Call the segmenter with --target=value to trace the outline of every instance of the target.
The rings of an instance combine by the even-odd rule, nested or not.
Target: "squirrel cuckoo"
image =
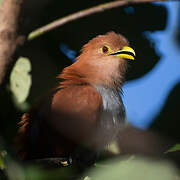
[[[65,68],[59,76],[57,77],[61,79],[58,85],[49,96],[42,99],[37,106],[31,109],[29,113],[25,113],[22,117],[19,130],[16,138],[16,142],[18,147],[18,152],[23,159],[29,159],[53,157],[66,157],[73,156],[74,152],[81,146],[87,147],[92,149],[96,152],[100,151],[113,140],[115,139],[119,131],[125,124],[125,109],[120,95],[121,91],[121,87],[124,80],[124,76],[127,68],[127,60],[134,60],[135,56],[134,50],[128,46],[128,41],[121,35],[114,32],[108,32],[107,34],[97,36],[84,45],[75,63]]]

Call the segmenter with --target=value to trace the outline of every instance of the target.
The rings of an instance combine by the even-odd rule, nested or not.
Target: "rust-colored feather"
[[[102,102],[101,96],[97,92],[93,87],[82,81],[75,76],[74,75],[75,79],[65,80],[59,84],[61,85],[58,86],[56,92],[51,95],[50,98],[45,99],[34,108],[30,112],[23,115],[20,124],[19,122],[20,128],[16,140],[16,144],[18,147],[18,153],[22,159],[30,159],[48,157],[52,157],[63,156],[68,155],[73,152],[77,144],[84,144],[89,145],[90,140],[92,145],[93,132],[95,132],[100,113]],[[34,137],[32,141],[32,133],[34,133]],[[35,130],[38,129],[38,132]]]
[[[28,138],[29,140],[28,136],[30,131],[30,128],[32,121],[31,113],[30,112],[28,113],[23,114],[23,115],[20,122],[18,123],[20,126],[20,127],[17,134],[15,141],[16,146],[17,150],[18,153],[21,158],[21,159],[25,159],[27,156],[29,149],[29,145]]]
[[[68,156],[72,154],[79,145],[84,145],[96,149],[100,148],[101,140],[111,135],[112,130],[109,129],[109,124],[114,130],[119,128],[119,114],[121,116],[120,121],[123,122],[125,118],[125,114],[123,104],[118,92],[121,87],[127,65],[127,62],[116,57],[103,55],[99,50],[104,44],[110,45],[115,52],[124,46],[128,45],[128,41],[122,36],[112,32],[105,35],[96,37],[83,47],[82,54],[78,57],[78,61],[70,66],[64,69],[65,70],[57,77],[62,80],[55,89],[50,94],[50,95],[42,99],[30,112],[23,115],[20,124],[19,122],[20,128],[16,139],[16,143],[18,147],[18,152],[22,159],[28,159],[63,156]],[[100,130],[105,127],[104,133],[108,136],[102,137]],[[114,110],[111,104],[115,105]],[[105,118],[105,124],[103,127],[103,124]]]

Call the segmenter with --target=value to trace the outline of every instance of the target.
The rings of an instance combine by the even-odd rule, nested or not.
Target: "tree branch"
[[[20,39],[23,40],[17,35],[17,31],[19,23],[19,17],[21,9],[21,5],[23,1],[24,0],[3,0],[1,4],[0,11],[0,85],[4,80],[8,71],[9,63],[10,65],[13,61],[13,59],[12,57],[17,47],[20,43],[21,42]]]
[[[40,165],[48,167],[48,166],[51,167],[65,167],[71,165],[72,165],[72,160],[70,158],[66,158],[60,157],[58,158],[50,158],[38,159],[31,161],[30,162],[34,164],[34,163]]]
[[[158,1],[158,2],[163,1],[169,1],[167,0],[119,0],[115,1],[102,4],[86,9],[79,11],[75,13],[69,15],[56,20],[51,23],[44,26],[30,33],[28,37],[28,40],[30,40],[34,39],[47,32],[54,29],[67,23],[83,17],[89,16],[89,15],[102,12],[106,10],[119,7],[125,5],[136,3],[146,3]]]

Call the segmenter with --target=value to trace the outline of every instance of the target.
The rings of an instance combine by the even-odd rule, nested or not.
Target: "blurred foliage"
[[[1,137],[0,140],[0,180],[4,179],[7,180],[57,180],[62,179],[64,180],[68,179],[72,179],[72,177],[76,177],[76,171],[74,171],[74,169],[70,167],[60,168],[61,167],[57,168],[48,167],[48,171],[47,169],[45,169],[37,163],[33,163],[31,162],[27,163],[23,163],[16,160],[18,159],[13,158],[13,154],[10,152]]]
[[[171,162],[159,160],[151,158],[143,158],[135,155],[118,158],[117,157],[111,160],[102,161],[98,161],[91,169],[88,168],[83,171],[79,171],[78,168],[73,165],[65,166],[67,167],[57,166],[56,168],[52,166],[43,167],[42,164],[36,163],[32,161],[24,163],[18,161],[12,157],[12,154],[4,143],[1,137],[0,142],[0,179],[9,180],[60,180],[58,179],[65,180],[71,180],[69,179],[76,180],[107,180],[111,179],[114,180],[118,179],[129,180],[145,180],[143,179],[150,180],[176,180],[180,179],[179,176],[178,171],[175,167]]]
[[[88,174],[88,177],[93,180],[117,180],[121,179],[126,180],[177,180],[178,176],[177,172],[178,172],[174,165],[169,162],[155,160],[143,158],[136,157],[136,158],[127,161],[125,157],[125,159],[118,159],[105,162],[106,166],[99,168],[95,168],[91,170]]]
[[[0,173],[0,179],[17,180],[25,180],[21,177],[25,176],[23,174],[23,167],[20,166],[17,162],[13,160],[10,154],[11,154],[7,147],[7,146],[1,137],[0,138],[0,163],[1,161],[0,165],[0,169],[3,171]]]
[[[60,166],[56,168],[48,167],[45,168],[36,163],[31,162],[24,164],[25,163],[15,161],[10,155],[10,154],[5,147],[1,141],[0,146],[0,164],[1,170],[0,175],[0,179],[9,180],[60,180],[58,179],[65,180],[71,180],[69,179],[76,180],[107,180],[111,179],[114,180],[118,179],[129,180],[176,180],[180,179],[179,176],[178,171],[172,163],[168,161],[164,161],[155,159],[144,158],[137,156],[128,156],[119,158],[115,158],[111,160],[102,161],[98,162],[89,170],[89,168],[84,171],[78,171],[75,167],[71,165],[66,167],[60,167]]]
[[[175,145],[169,149],[166,153],[171,152],[180,151],[180,144],[177,144]]]
[[[31,75],[29,73],[31,70],[31,64],[28,58],[22,57],[20,57],[17,61],[13,68],[11,73],[10,76],[10,89],[12,92],[14,96],[16,103],[19,104],[23,103],[26,99],[29,93],[32,82],[31,81]]]
[[[5,164],[3,159],[5,154],[7,154],[7,152],[6,151],[2,151],[0,155],[0,168],[1,170],[5,169]]]
[[[23,110],[27,110],[28,108],[28,104],[26,103],[25,102],[29,94],[31,85],[32,83],[30,72],[31,70],[31,64],[28,58],[22,57],[20,57],[15,64],[10,75],[10,89],[13,95],[13,98],[16,106],[21,109]]]

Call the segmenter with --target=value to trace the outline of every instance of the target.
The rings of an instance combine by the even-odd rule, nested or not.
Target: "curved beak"
[[[136,56],[135,52],[132,48],[128,46],[125,46],[120,50],[110,54],[111,55],[117,56],[117,57],[130,60],[135,60],[135,56]]]

